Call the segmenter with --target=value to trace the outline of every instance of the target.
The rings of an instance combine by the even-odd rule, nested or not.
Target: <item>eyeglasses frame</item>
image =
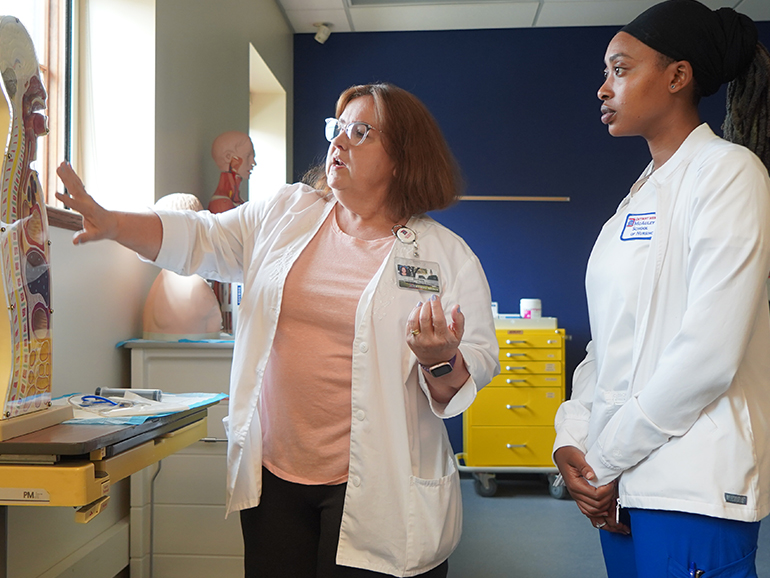
[[[370,131],[374,130],[383,134],[380,130],[365,122],[361,121],[353,121],[349,123],[344,123],[337,118],[331,117],[324,120],[327,128],[331,123],[335,123],[339,129],[339,132],[331,139],[326,137],[329,142],[332,142],[340,134],[344,132],[348,138],[352,146],[359,146],[365,141]],[[356,143],[353,142],[352,135],[352,127],[357,124],[365,125],[366,130],[362,138]]]

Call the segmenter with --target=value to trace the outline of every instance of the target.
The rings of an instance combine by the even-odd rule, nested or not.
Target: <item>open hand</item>
[[[63,161],[57,169],[57,173],[70,195],[56,193],[55,197],[66,206],[80,213],[83,217],[83,229],[75,234],[73,242],[77,244],[103,239],[115,239],[117,235],[118,221],[115,215],[102,207],[87,193],[81,180],[69,163]]]

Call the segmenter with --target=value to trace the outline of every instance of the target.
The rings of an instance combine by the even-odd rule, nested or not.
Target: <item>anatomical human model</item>
[[[232,209],[245,202],[240,196],[240,186],[244,179],[248,182],[249,177],[255,165],[255,151],[249,135],[239,131],[228,131],[219,135],[213,142],[211,153],[213,159],[221,171],[218,185],[206,208],[213,213],[221,213]],[[220,304],[223,321],[223,328],[226,333],[233,333],[235,329],[235,321],[239,300],[239,288],[237,284],[213,282],[212,287]]]
[[[0,275],[5,303],[0,304],[0,346],[0,420],[6,419],[48,408],[51,397],[51,302],[49,240],[45,200],[36,171],[29,167],[36,157],[38,137],[47,134],[47,117],[43,114],[47,99],[33,45],[28,33],[19,20],[11,16],[4,16],[0,21],[0,142],[4,146],[0,176]]]
[[[198,275],[182,276],[168,270],[161,270],[149,291],[143,314],[143,337],[147,339],[169,341],[184,339],[198,340],[219,338],[222,325],[222,316],[216,295],[207,282]],[[200,211],[204,208],[196,196],[183,193],[175,193],[162,197],[155,205],[156,209]]]

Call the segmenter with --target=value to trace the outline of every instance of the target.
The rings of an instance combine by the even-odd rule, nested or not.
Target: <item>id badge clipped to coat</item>
[[[395,251],[396,277],[396,283],[399,289],[415,289],[419,291],[427,291],[431,293],[441,293],[441,273],[437,264],[430,261],[421,261],[420,256],[420,250],[417,244],[417,234],[411,229],[402,225],[394,225],[392,231],[394,236],[398,239],[402,247],[412,247],[412,257],[401,256],[402,251]]]
[[[437,263],[396,256],[395,258],[397,286],[402,289],[412,289],[437,293],[441,293],[440,271]]]
[[[401,225],[395,225],[392,229],[393,234],[401,244],[402,247],[412,247],[412,257],[401,256],[402,251],[395,251],[396,283],[400,289],[411,289],[441,294],[440,270],[438,263],[420,260],[416,233],[411,228]]]

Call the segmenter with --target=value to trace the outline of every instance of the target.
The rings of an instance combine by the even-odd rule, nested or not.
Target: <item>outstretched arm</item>
[[[81,180],[69,163],[64,162],[57,168],[57,173],[70,195],[56,193],[56,198],[66,206],[80,213],[83,217],[83,229],[75,234],[73,241],[76,244],[105,239],[113,240],[151,261],[156,259],[160,250],[163,232],[161,220],[156,214],[151,212],[137,213],[110,211],[103,208],[87,193]]]

